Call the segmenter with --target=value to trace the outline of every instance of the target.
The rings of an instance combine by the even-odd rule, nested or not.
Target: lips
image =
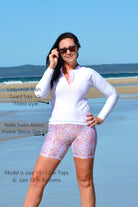
[[[73,56],[71,54],[70,56],[66,56],[66,58],[72,58]]]

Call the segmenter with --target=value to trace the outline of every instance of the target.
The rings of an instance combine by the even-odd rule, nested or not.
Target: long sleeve
[[[98,117],[102,119],[103,120],[107,117],[115,105],[119,98],[119,95],[113,86],[106,81],[100,74],[95,71],[93,71],[92,78],[92,83],[94,87],[100,91],[103,95],[107,97],[107,100],[103,107],[98,115]]]
[[[34,92],[37,97],[41,98],[45,98],[47,97],[50,90],[50,83],[54,70],[50,68],[47,68],[47,69],[44,74],[43,76],[37,85]]]

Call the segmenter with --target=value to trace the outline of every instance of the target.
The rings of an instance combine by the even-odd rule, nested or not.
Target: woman
[[[51,96],[52,110],[51,117],[49,121],[48,132],[42,147],[40,154],[36,163],[24,204],[24,207],[37,207],[41,200],[44,188],[57,167],[65,155],[70,145],[71,145],[76,169],[76,173],[81,199],[82,207],[95,207],[95,193],[93,181],[93,170],[94,158],[97,140],[97,136],[95,126],[96,124],[100,125],[111,111],[118,100],[119,96],[115,89],[107,82],[104,79],[101,75],[92,69],[80,66],[77,61],[78,53],[80,46],[78,39],[73,33],[63,33],[58,38],[52,48],[47,58],[47,63],[48,67],[42,78],[36,87],[35,93],[37,97],[46,97],[50,91]],[[96,117],[91,114],[87,99],[88,92],[91,85],[95,87],[107,97],[107,101],[100,112],[97,117]],[[37,174],[38,171],[42,173]]]

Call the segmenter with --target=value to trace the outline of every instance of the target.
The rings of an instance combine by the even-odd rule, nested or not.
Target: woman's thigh
[[[51,177],[55,170],[59,164],[61,160],[52,158],[50,158],[43,156],[39,155],[38,159],[34,168],[34,169],[31,179],[31,184],[40,185],[44,187],[47,183]]]
[[[75,166],[76,170],[76,174],[78,181],[81,180],[85,180],[83,181],[88,180],[90,179],[91,181],[93,178],[93,170],[94,162],[94,158],[87,159],[83,159],[75,157],[74,158]]]
[[[95,156],[95,152],[97,143],[97,134],[96,129],[95,127],[91,127],[83,125],[78,125],[78,133],[75,139],[72,144],[72,148],[73,156],[79,158],[86,159],[90,159],[94,157]]]

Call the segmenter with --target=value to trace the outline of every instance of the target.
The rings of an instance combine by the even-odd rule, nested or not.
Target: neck
[[[78,63],[76,62],[70,65],[65,63],[63,67],[65,69],[63,70],[69,71],[67,70],[72,70],[78,66]]]

